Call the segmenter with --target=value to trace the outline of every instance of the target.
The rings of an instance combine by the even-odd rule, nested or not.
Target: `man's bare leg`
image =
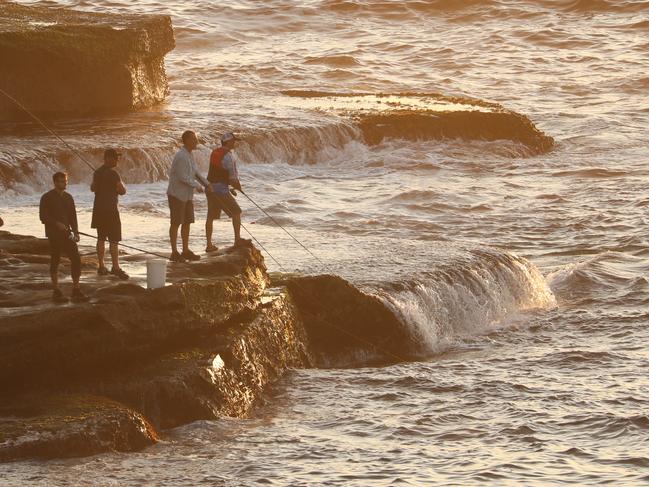
[[[169,233],[170,243],[172,251],[174,254],[178,253],[177,247],[177,243],[178,231],[180,225],[176,224],[171,224],[170,227]]]
[[[239,242],[240,239],[241,215],[239,214],[232,216],[232,222],[234,231],[235,243]]]
[[[189,251],[188,243],[189,245],[190,224],[188,223],[184,224],[182,224],[181,229],[181,234],[183,253],[185,253]]]
[[[99,240],[98,238],[96,246],[98,262],[98,268],[100,269],[105,267],[104,261],[105,251],[105,241],[103,240]]]
[[[109,245],[112,263],[112,268],[116,270],[120,268],[119,263],[119,255],[118,253],[119,251],[117,242],[110,242]]]
[[[205,225],[206,239],[206,248],[210,248],[213,247],[212,239],[213,229],[213,219],[208,215]]]

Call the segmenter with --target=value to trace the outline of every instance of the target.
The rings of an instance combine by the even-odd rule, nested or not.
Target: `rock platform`
[[[62,115],[84,115],[146,108],[163,101],[169,91],[164,64],[164,56],[176,46],[170,17],[155,15],[132,15],[85,12],[65,8],[39,5],[28,6],[0,0],[0,88],[36,114],[57,116]],[[7,97],[0,94],[0,121],[16,121],[28,119],[28,115]]]
[[[83,303],[56,304],[50,301],[48,244],[47,240],[0,231],[0,448],[0,461],[89,455],[107,451],[136,451],[154,443],[170,428],[198,420],[248,416],[265,398],[269,387],[292,368],[386,363],[402,360],[410,338],[398,319],[375,297],[365,294],[337,276],[279,276],[271,280],[259,251],[253,247],[226,249],[190,264],[169,264],[166,287],[148,291],[140,285],[95,275],[96,261],[92,255],[83,256],[82,288],[91,300]],[[63,258],[61,282],[67,281],[68,263]]]

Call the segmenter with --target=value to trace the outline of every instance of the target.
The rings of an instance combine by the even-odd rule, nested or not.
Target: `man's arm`
[[[229,184],[234,188],[240,191],[242,191],[241,185],[239,180],[237,167],[230,153],[228,153],[224,159],[223,164],[224,169],[226,169],[228,173]]]
[[[176,172],[178,176],[178,180],[184,184],[193,188],[202,188],[202,186],[196,179],[196,172],[193,167],[191,160],[183,155],[181,155],[178,160],[178,164],[176,166]],[[174,164],[176,164],[176,160],[174,160]],[[172,167],[173,170],[173,164]]]
[[[125,195],[126,193],[126,188],[121,179],[121,178],[117,172],[115,172],[116,186],[116,190],[119,196],[120,195]]]
[[[45,225],[49,225],[54,223],[51,218],[47,199],[47,193],[41,196],[39,207],[39,217],[41,222]]]
[[[203,187],[207,188],[211,186],[210,185],[209,181],[198,172],[198,170],[196,170],[195,175],[196,179],[201,183]]]

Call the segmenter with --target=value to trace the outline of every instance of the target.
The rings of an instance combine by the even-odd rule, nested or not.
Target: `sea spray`
[[[472,252],[473,259],[433,271],[423,278],[402,283],[399,290],[384,289],[378,294],[384,301],[408,327],[415,341],[424,344],[425,348],[433,353],[441,351],[462,337],[484,333],[516,314],[535,309],[546,309],[556,306],[556,301],[542,274],[531,262],[511,254],[484,249]]]

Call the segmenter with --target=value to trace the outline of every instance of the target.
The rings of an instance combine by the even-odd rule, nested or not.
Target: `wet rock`
[[[46,239],[39,238],[32,236],[13,234],[7,231],[0,231],[0,249],[3,253],[2,255],[12,254],[21,255],[45,255],[49,256],[49,245]]]
[[[41,114],[83,114],[146,108],[162,101],[169,90],[164,65],[164,57],[175,45],[170,17],[164,16],[109,14],[77,11],[60,7],[26,6],[0,0],[0,87],[31,110]],[[21,120],[29,117],[6,96],[0,96],[0,120]]]
[[[0,260],[16,259],[18,264],[0,263],[0,293],[23,301],[29,293],[35,296],[27,308],[0,308],[0,435],[0,460],[88,455],[104,451],[133,451],[155,442],[159,431],[201,419],[213,419],[225,416],[247,417],[273,384],[290,368],[400,360],[408,338],[405,329],[378,298],[364,293],[336,276],[289,277],[277,279],[278,286],[269,289],[270,281],[261,254],[254,248],[236,248],[192,264],[171,265],[167,276],[172,285],[149,291],[131,282],[108,286],[95,281],[84,284],[91,298],[89,303],[58,306],[37,301],[49,289],[35,279],[37,271],[44,273],[47,264],[26,262],[23,258],[47,252],[42,240],[0,232]]]
[[[153,290],[147,290],[132,284],[105,287],[105,283],[84,282],[84,289],[91,297],[91,302],[60,307],[50,301],[48,264],[28,264],[21,260],[17,265],[0,263],[0,305],[8,309],[0,317],[0,387],[17,389],[92,375],[115,363],[137,361],[182,347],[191,340],[218,332],[230,318],[244,311],[256,308],[268,282],[265,265],[259,252],[253,248],[241,248],[212,260],[172,267],[168,273],[173,285]],[[42,240],[2,234],[0,238],[0,245],[19,252],[18,244],[23,241],[31,251],[41,247]]]
[[[291,367],[313,367],[314,361],[309,349],[307,338],[295,307],[286,295],[279,295],[258,309],[232,318],[220,334],[208,337],[192,347],[166,354],[128,371],[120,371],[103,379],[98,378],[92,388],[95,393],[111,397],[140,411],[158,428],[169,428],[200,419],[213,419],[224,416],[245,417],[262,398],[265,390]]]
[[[275,279],[273,284],[285,286],[299,310],[310,344],[319,364],[327,366],[334,365],[339,366],[365,364],[376,362],[397,362],[407,360],[408,354],[416,353],[416,348],[406,326],[394,315],[380,299],[362,292],[341,277],[330,275],[319,276],[299,276]]]
[[[361,93],[332,93],[313,91],[290,90],[282,92],[301,106],[338,114],[353,120],[361,130],[366,143],[372,145],[379,144],[384,138],[399,138],[407,140],[449,139],[486,140],[508,140],[522,145],[515,153],[519,156],[536,155],[550,151],[554,145],[554,140],[537,128],[528,117],[505,108],[499,104],[471,98],[447,96],[435,93],[381,93],[377,94]]]
[[[529,155],[546,153],[554,147],[554,140],[539,130],[527,117],[505,109],[494,112],[464,111],[421,113],[397,112],[376,114],[358,117],[358,122],[367,142],[371,144],[379,144],[385,137],[403,138],[408,140],[447,139],[460,138],[470,140],[509,140],[521,143],[529,149]]]
[[[102,397],[77,394],[66,395],[21,397],[8,404],[0,405],[0,461],[7,461],[25,458],[55,458],[90,455],[107,451],[135,451],[157,442],[158,436],[154,429],[142,415],[123,405]]]

